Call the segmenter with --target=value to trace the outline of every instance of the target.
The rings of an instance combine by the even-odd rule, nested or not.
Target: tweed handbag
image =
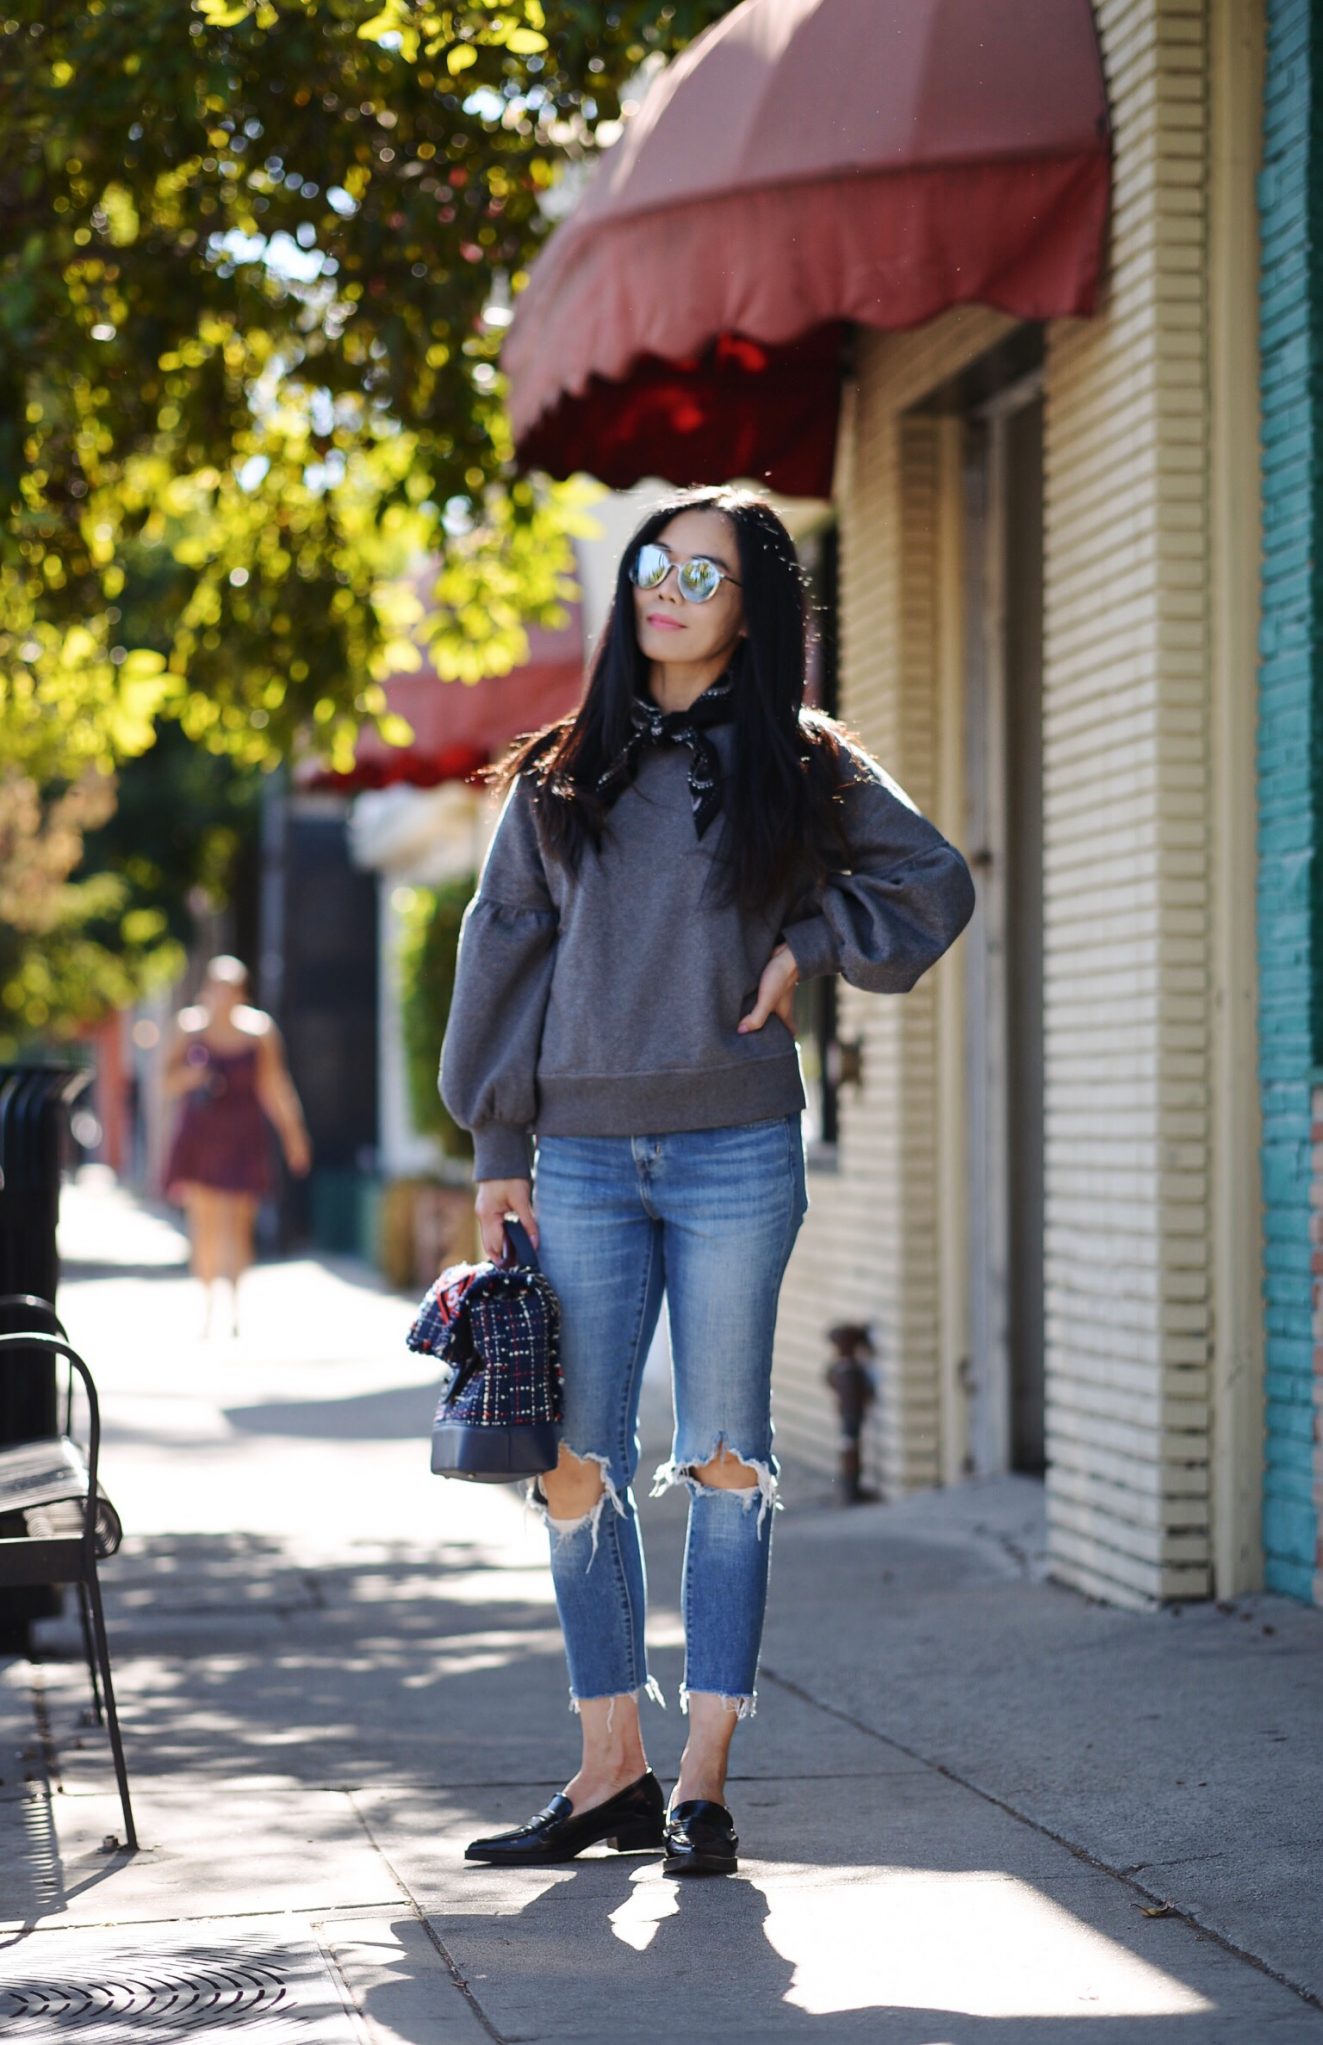
[[[483,1482],[508,1482],[549,1470],[557,1462],[562,1406],[559,1298],[540,1268],[530,1239],[520,1224],[507,1220],[505,1259],[448,1267],[426,1293],[407,1338],[409,1349],[434,1356],[445,1366],[431,1433],[431,1470],[435,1474]]]

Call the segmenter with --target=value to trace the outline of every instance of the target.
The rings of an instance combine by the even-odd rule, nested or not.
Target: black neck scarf
[[[665,712],[649,697],[635,696],[631,713],[631,731],[621,752],[597,781],[597,794],[608,809],[637,775],[640,756],[644,746],[678,744],[691,749],[688,782],[696,834],[700,840],[721,810],[723,798],[721,764],[715,747],[705,734],[710,728],[734,719],[734,679],[728,669],[685,710]]]

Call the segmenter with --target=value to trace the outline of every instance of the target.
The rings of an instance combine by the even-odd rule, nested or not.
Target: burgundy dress
[[[166,1166],[166,1196],[177,1200],[184,1186],[194,1184],[222,1191],[262,1198],[273,1189],[269,1126],[256,1094],[257,1047],[222,1054],[197,1037],[186,1046],[185,1065],[206,1072],[206,1084],[185,1095]]]

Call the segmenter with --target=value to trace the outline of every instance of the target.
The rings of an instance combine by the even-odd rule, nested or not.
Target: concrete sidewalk
[[[1141,1617],[1109,1611],[1040,1580],[1038,1487],[1017,1480],[841,1513],[793,1474],[780,1516],[758,1718],[741,1730],[731,1797],[746,1847],[738,1879],[683,1885],[662,1880],[656,1857],[596,1853],[564,1868],[499,1874],[461,1862],[467,1837],[526,1816],[572,1771],[577,1745],[540,1531],[510,1491],[438,1483],[425,1468],[432,1376],[402,1347],[409,1306],[354,1268],[303,1259],[253,1273],[241,1340],[203,1343],[175,1229],[93,1182],[66,1197],[66,1320],[96,1371],[106,1413],[105,1482],[131,1534],[103,1576],[142,1851],[132,1860],[102,1844],[122,1829],[103,1735],[85,1724],[86,1680],[68,1622],[46,1624],[40,1661],[0,1664],[0,2023],[16,2040],[119,2036],[136,2021],[160,2039],[245,2028],[318,2045],[478,2045],[484,2040],[897,2041],[897,2045],[1323,2043],[1323,1967],[1318,1860],[1323,1773],[1323,1616],[1271,1598]],[[654,1610],[650,1639],[669,1710],[644,1708],[654,1766],[669,1781],[682,1743],[678,1574],[685,1501],[676,1495],[644,1507]]]

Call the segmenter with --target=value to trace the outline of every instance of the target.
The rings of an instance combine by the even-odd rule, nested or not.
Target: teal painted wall
[[[1269,0],[1263,162],[1260,180],[1263,557],[1258,759],[1259,791],[1259,1012],[1266,1250],[1265,1274],[1267,1439],[1263,1528],[1268,1587],[1308,1600],[1312,1594],[1317,1538],[1314,1492],[1310,1097],[1313,1067],[1322,1058],[1323,862],[1315,856],[1323,797],[1323,727],[1320,698],[1323,663],[1323,479],[1320,475],[1320,313],[1323,301],[1314,248],[1323,213],[1323,152],[1319,103],[1323,77],[1323,4],[1318,0]]]

